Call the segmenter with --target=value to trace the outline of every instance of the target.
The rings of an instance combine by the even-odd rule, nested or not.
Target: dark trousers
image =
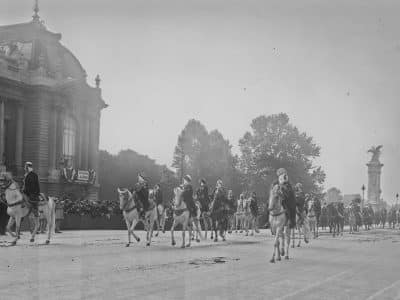
[[[7,213],[7,207],[5,204],[1,203],[0,204],[0,234],[3,235],[5,234],[6,228],[9,218],[8,214]]]

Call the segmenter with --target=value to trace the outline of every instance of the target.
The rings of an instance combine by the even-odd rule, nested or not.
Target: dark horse
[[[336,203],[330,203],[327,205],[328,225],[331,231],[329,232],[333,234],[333,237],[338,236],[340,232],[340,219],[338,210],[336,205],[334,204]]]
[[[210,210],[210,214],[212,222],[212,227],[215,234],[214,238],[214,242],[218,242],[218,235],[217,233],[219,229],[221,238],[225,241],[225,234],[228,228],[228,224],[230,205],[231,205],[227,198],[224,188],[218,188],[215,193],[211,205]]]

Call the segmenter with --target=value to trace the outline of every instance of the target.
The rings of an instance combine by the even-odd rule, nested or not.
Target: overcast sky
[[[400,1],[370,0],[353,1],[311,0],[276,1],[258,0],[158,0],[114,0],[40,0],[40,14],[51,31],[63,33],[62,42],[78,57],[88,74],[89,83],[98,72],[102,79],[103,97],[110,106],[102,113],[101,148],[116,153],[121,149],[130,148],[154,158],[158,162],[170,165],[178,135],[190,117],[198,119],[210,130],[217,129],[227,138],[238,153],[238,141],[248,129],[252,119],[262,114],[288,113],[292,123],[313,137],[323,150],[318,161],[327,173],[326,187],[336,186],[345,193],[361,193],[360,186],[367,183],[366,163],[370,157],[366,152],[371,145],[384,144],[382,158],[383,166],[382,189],[385,200],[393,202],[395,193],[400,190],[398,171],[400,167],[400,98]],[[0,24],[8,24],[29,21],[32,14],[33,0],[0,0]]]

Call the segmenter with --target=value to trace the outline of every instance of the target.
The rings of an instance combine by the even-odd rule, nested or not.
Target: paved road
[[[334,238],[326,234],[301,248],[291,249],[291,260],[269,264],[272,248],[272,238],[266,230],[254,237],[246,237],[240,234],[229,235],[227,242],[214,243],[208,240],[193,244],[189,250],[171,247],[168,233],[155,239],[151,247],[146,247],[143,241],[128,248],[124,247],[127,233],[120,231],[72,231],[58,234],[49,246],[43,245],[45,237],[41,235],[36,243],[29,245],[27,233],[23,235],[22,240],[16,247],[7,247],[8,237],[0,237],[0,299],[246,299],[400,299],[400,231],[378,229],[365,233]],[[178,245],[181,237],[177,234]]]

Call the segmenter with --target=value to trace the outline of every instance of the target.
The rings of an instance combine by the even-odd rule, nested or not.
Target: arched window
[[[76,144],[77,128],[75,119],[68,115],[66,115],[64,120],[63,133],[63,154],[64,160],[71,162],[74,166],[75,159],[76,149]]]

